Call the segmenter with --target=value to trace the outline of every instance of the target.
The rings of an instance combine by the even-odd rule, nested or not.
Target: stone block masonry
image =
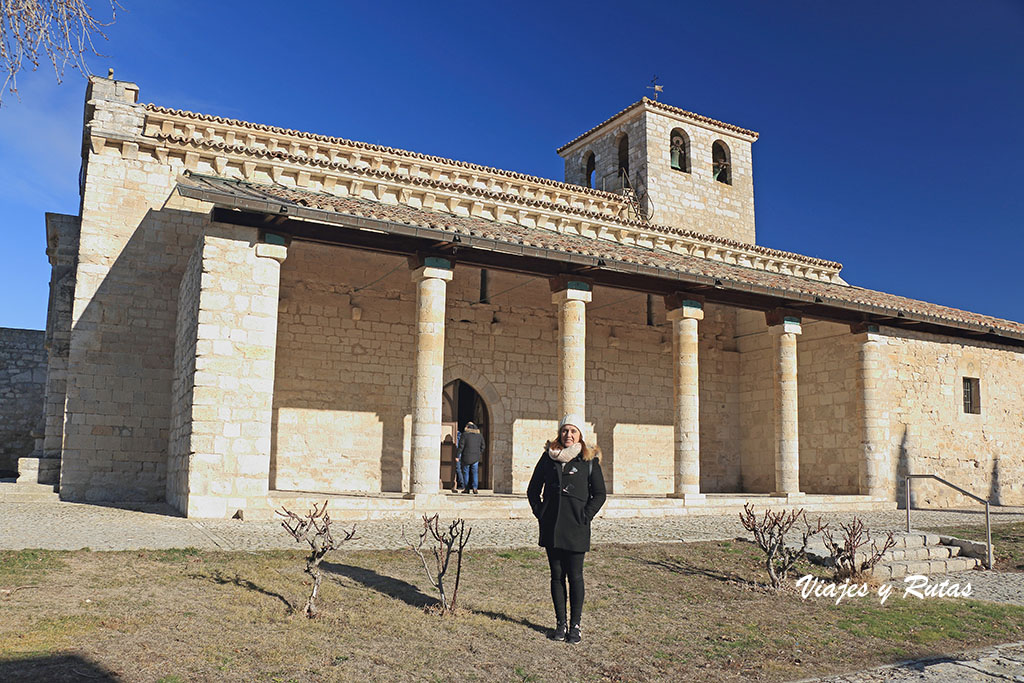
[[[34,437],[42,421],[46,378],[46,356],[43,331],[5,328],[0,328],[0,471],[10,474],[17,470],[17,459],[31,455],[34,450]]]
[[[877,338],[883,365],[876,396],[882,407],[877,414],[883,425],[884,447],[889,456],[887,468],[879,474],[888,495],[902,501],[904,497],[902,474],[935,474],[1000,505],[1024,505],[1024,459],[1020,448],[1024,438],[1024,354],[981,342],[953,340],[936,335],[891,330],[883,327]],[[925,480],[912,482],[912,498],[915,505],[975,507],[975,503],[941,484]],[[981,392],[980,414],[965,413],[963,402],[963,378],[978,378]]]
[[[50,447],[61,442],[60,492],[63,499],[81,501],[165,501],[177,300],[180,279],[198,237],[208,223],[209,207],[180,197],[173,190],[184,165],[183,158],[168,159],[132,143],[106,143],[140,135],[145,114],[135,104],[136,90],[128,84],[93,78],[87,91],[83,194],[72,305],[66,333],[68,337],[66,391],[62,420],[55,420],[47,434]],[[58,403],[59,387],[54,387],[54,404]],[[63,433],[55,429],[62,422]]]
[[[839,264],[765,249],[754,242],[751,132],[645,100],[564,148],[570,182],[592,142],[600,178],[617,175],[620,133],[628,135],[628,164],[662,228],[634,221],[622,196],[424,155],[138,104],[135,85],[91,77],[87,97],[81,216],[47,215],[47,252],[52,268],[50,311],[42,356],[46,435],[35,447],[59,464],[61,498],[77,501],[167,501],[191,517],[265,513],[273,492],[417,493],[436,498],[439,412],[455,417],[439,388],[457,380],[475,390],[487,410],[489,452],[482,489],[521,494],[562,412],[583,412],[612,493],[653,495],[755,492],[897,496],[900,472],[934,472],[1005,504],[1024,502],[1022,355],[1016,348],[883,328],[803,319],[803,334],[772,334],[757,300],[708,297],[702,318],[672,327],[657,286],[638,290],[587,281],[573,268],[518,272],[513,261],[476,261],[456,247],[430,255],[404,239],[382,245],[380,252],[302,240],[290,217],[281,224],[285,239],[210,219],[257,225],[240,216],[211,212],[218,191],[208,175],[352,198],[353,202],[480,218],[532,230],[546,230],[774,273],[840,284]],[[551,283],[585,283],[590,301],[552,299]],[[962,378],[981,383],[981,414],[962,410]],[[717,182],[712,152],[717,140],[728,144],[730,183]],[[434,269],[441,255],[455,261],[419,283],[411,281],[409,255]],[[672,169],[671,138],[681,131],[688,138],[688,167]],[[923,483],[915,490],[923,502],[958,502]],[[360,223],[342,217],[336,238],[343,243]],[[7,411],[13,379],[0,386]]]
[[[224,517],[266,507],[270,473],[271,431],[280,267],[288,252],[285,246],[259,243],[257,230],[214,224],[207,229],[182,279],[179,298],[172,421],[172,451],[167,488],[169,501],[188,516]]]

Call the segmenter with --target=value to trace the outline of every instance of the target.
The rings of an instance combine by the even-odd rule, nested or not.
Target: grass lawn
[[[992,543],[995,553],[995,571],[1024,572],[1024,521],[1014,523],[993,525],[991,530],[992,536]],[[984,543],[986,538],[986,530],[983,524],[955,527],[939,527],[926,529],[931,532]]]
[[[25,551],[0,553],[0,589],[29,586],[0,599],[0,680],[251,681],[408,680],[546,681],[551,680],[780,680],[855,670],[893,661],[1024,639],[1024,608],[953,599],[903,599],[897,592],[882,606],[876,595],[847,600],[837,607],[828,598],[802,598],[793,587],[775,595],[753,583],[764,578],[755,547],[743,542],[601,546],[588,555],[584,642],[576,647],[546,640],[545,632],[553,625],[545,557],[539,548],[468,552],[458,614],[442,618],[423,609],[434,601],[417,559],[409,552],[379,551],[337,552],[323,562],[328,575],[321,589],[321,617],[313,621],[293,612],[306,598],[303,552],[221,553],[196,551],[74,552]]]

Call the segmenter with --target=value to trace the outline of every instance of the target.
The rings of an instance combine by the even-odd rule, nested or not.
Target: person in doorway
[[[585,423],[580,415],[567,415],[560,420],[558,437],[546,443],[545,451],[537,464],[527,490],[527,496],[533,512],[539,523],[539,545],[546,549],[551,577],[551,595],[555,609],[556,627],[550,636],[554,640],[578,643],[582,641],[581,621],[584,598],[583,568],[585,555],[590,548],[590,523],[606,501],[606,490],[600,463],[600,449],[587,447],[584,437]],[[566,614],[566,582],[570,606],[568,621]]]
[[[461,440],[461,432],[456,431],[454,455],[453,454],[454,463],[454,467],[453,465],[455,481],[452,485],[452,492],[456,493],[463,488],[462,472],[458,452],[458,444]],[[446,435],[444,442],[447,443],[452,441],[451,435]]]
[[[462,475],[463,493],[478,494],[478,470],[485,446],[483,436],[479,428],[472,422],[468,422],[463,430],[457,451],[457,460],[460,464]]]

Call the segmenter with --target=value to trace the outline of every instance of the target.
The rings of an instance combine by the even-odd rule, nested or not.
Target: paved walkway
[[[901,663],[846,675],[834,676],[812,680],[830,683],[922,682],[931,683],[968,683],[1006,681],[1024,682],[1024,641],[934,658]]]
[[[128,509],[62,502],[0,502],[0,549],[36,548],[66,550],[85,548],[96,550],[162,549],[192,547],[211,550],[251,551],[296,548],[295,541],[283,531],[278,521],[194,520],[179,517],[163,504]],[[728,539],[747,536],[735,515],[694,515],[679,517],[622,519],[598,519],[593,526],[593,542],[598,543],[672,542]],[[509,520],[485,519],[468,522],[474,528],[473,545],[479,547],[524,547],[536,545],[537,525],[532,519]],[[403,549],[402,530],[418,532],[416,521],[356,521],[358,538],[345,546],[350,549]],[[929,528],[984,523],[984,514],[977,510],[962,511],[914,511],[914,528]],[[864,512],[823,515],[826,520],[849,520],[855,515],[864,519],[871,529],[905,529],[905,511]],[[1024,508],[1010,508],[992,512],[993,524],[1024,520]]]

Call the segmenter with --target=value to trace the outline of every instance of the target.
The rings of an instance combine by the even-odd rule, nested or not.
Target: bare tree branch
[[[336,540],[332,533],[330,516],[326,513],[327,501],[321,506],[314,504],[313,510],[307,512],[304,517],[283,508],[276,513],[286,518],[281,524],[298,542],[307,542],[312,550],[307,560],[305,572],[313,578],[313,587],[303,609],[304,614],[310,618],[317,617],[318,611],[315,604],[322,578],[319,565],[327,553],[338,548],[346,542],[357,538],[355,525],[348,531],[344,531],[344,537]]]
[[[86,60],[89,55],[102,56],[95,48],[94,36],[107,40],[104,30],[115,22],[117,9],[124,9],[116,0],[110,0],[111,17],[109,22],[104,22],[95,16],[85,0],[3,0],[0,4],[0,60],[2,67],[3,86],[0,90],[0,104],[5,92],[17,93],[17,75],[28,66],[33,71],[37,70],[42,62],[47,61],[52,65],[57,82],[61,83],[67,66],[79,70],[84,76],[90,73]]]
[[[755,543],[765,554],[765,565],[772,588],[778,589],[792,567],[799,558],[805,557],[808,544],[811,538],[827,528],[819,516],[816,526],[811,525],[803,509],[777,512],[766,508],[762,517],[758,518],[752,505],[746,504],[739,518],[744,528],[753,534]],[[802,542],[799,548],[788,547],[785,542],[785,537],[801,519],[805,525],[801,532]]]
[[[404,527],[402,533],[403,539],[420,559],[428,579],[440,595],[439,611],[443,614],[455,612],[457,605],[457,597],[461,576],[463,552],[470,539],[472,528],[466,529],[464,519],[453,520],[446,530],[442,530],[438,513],[430,517],[423,515],[423,528],[418,537],[418,542],[412,542],[406,537]],[[456,556],[456,570],[452,594],[448,596],[445,586],[445,579],[453,554]],[[424,551],[423,547],[428,537],[433,541],[429,551]],[[427,560],[430,555],[433,559],[432,563]]]
[[[896,542],[891,531],[887,536],[879,548],[877,540],[872,540],[870,531],[862,518],[855,517],[849,524],[839,523],[840,539],[836,541],[830,531],[826,530],[824,534],[824,542],[830,553],[834,567],[836,579],[854,578],[866,573],[870,573],[887,551],[894,547]],[[860,550],[866,545],[870,546],[865,550]]]

